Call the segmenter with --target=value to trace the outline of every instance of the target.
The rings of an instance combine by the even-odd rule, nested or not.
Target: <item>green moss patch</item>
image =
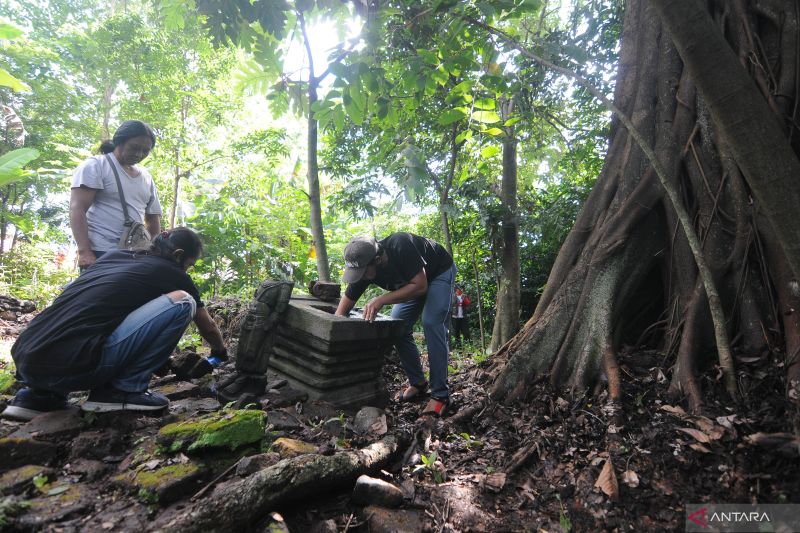
[[[201,465],[191,462],[180,464],[173,464],[150,470],[142,469],[121,474],[111,478],[113,482],[122,486],[128,490],[136,493],[139,499],[147,503],[166,503],[177,500],[196,491],[198,483],[206,472]]]
[[[13,374],[5,371],[0,371],[0,394],[11,393],[11,388],[14,384],[16,380]]]
[[[171,452],[176,452],[181,450],[194,451],[209,448],[226,448],[233,450],[244,445],[258,442],[265,437],[265,427],[264,412],[259,410],[229,410],[166,425],[159,430],[158,439],[160,445],[167,448]]]

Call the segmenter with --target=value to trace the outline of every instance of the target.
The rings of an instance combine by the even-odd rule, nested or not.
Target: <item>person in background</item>
[[[116,167],[123,190],[129,216],[138,222],[143,222],[152,237],[160,233],[160,216],[162,212],[153,178],[147,170],[137,165],[146,158],[155,146],[156,138],[153,129],[146,123],[136,120],[130,120],[122,123],[110,141],[104,141],[99,148],[103,155],[94,156],[79,165],[73,175],[69,212],[70,224],[78,250],[78,266],[83,270],[92,265],[102,254],[116,248],[122,235],[125,220],[116,179],[111,165]]]
[[[222,334],[203,305],[197,288],[187,273],[201,254],[202,244],[197,234],[188,228],[177,228],[157,235],[148,250],[112,250],[102,256],[95,264],[64,289],[51,305],[34,318],[10,350],[17,368],[17,379],[26,386],[19,391],[3,413],[4,416],[28,420],[42,413],[66,409],[68,392],[84,390],[92,391],[81,409],[88,411],[108,412],[121,410],[158,411],[170,405],[167,397],[147,390],[152,374],[166,363],[192,318],[201,335],[211,346],[211,356],[219,360],[228,358]]]
[[[451,318],[451,327],[450,331],[453,337],[453,344],[461,346],[464,341],[470,341],[470,337],[469,326],[467,316],[467,311],[471,302],[468,296],[464,294],[461,287],[456,285],[451,306],[452,311]]]
[[[409,233],[400,232],[392,234],[380,241],[370,237],[354,237],[344,250],[345,269],[342,279],[349,284],[336,310],[336,315],[347,316],[369,285],[374,283],[388,292],[366,303],[363,314],[364,320],[373,321],[383,305],[393,304],[391,317],[405,321],[406,330],[396,345],[403,369],[409,381],[408,385],[398,396],[398,401],[411,401],[423,395],[429,386],[422,369],[420,353],[413,339],[413,326],[421,314],[428,352],[431,398],[421,415],[445,416],[451,407],[447,378],[448,374],[448,322],[451,297],[456,270],[452,257],[440,244],[430,239]]]

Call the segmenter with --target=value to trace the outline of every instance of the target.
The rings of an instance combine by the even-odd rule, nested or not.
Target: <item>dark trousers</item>
[[[453,340],[453,344],[462,344],[461,337],[466,341],[470,340],[469,326],[467,317],[458,318],[454,317],[451,317],[451,326],[450,330]]]

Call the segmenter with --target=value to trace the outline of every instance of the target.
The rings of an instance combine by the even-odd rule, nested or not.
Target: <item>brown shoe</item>
[[[410,384],[399,393],[398,394],[396,400],[399,402],[410,402],[420,397],[426,393],[428,388],[428,381],[423,381],[422,383],[415,385]]]

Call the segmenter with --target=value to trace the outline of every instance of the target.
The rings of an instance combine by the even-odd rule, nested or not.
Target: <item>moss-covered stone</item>
[[[166,448],[171,452],[176,452],[183,449],[194,451],[209,448],[227,448],[233,450],[241,446],[257,442],[264,438],[265,434],[264,412],[258,410],[229,410],[166,425],[159,430],[158,439],[160,445]]]
[[[8,394],[12,392],[12,387],[15,383],[15,378],[13,374],[5,371],[0,370],[0,394]]]
[[[51,476],[55,473],[53,469],[39,465],[26,465],[5,473],[0,478],[0,494],[17,494],[28,488],[32,487],[32,480],[37,476]]]
[[[318,448],[314,445],[295,439],[281,437],[274,441],[271,448],[283,458],[289,458],[301,455],[316,453]]]
[[[159,502],[164,503],[175,501],[196,490],[198,481],[203,477],[205,470],[202,466],[192,462],[168,465],[151,470],[143,469],[120,474],[112,478],[113,482],[137,493],[140,498],[147,503]]]

